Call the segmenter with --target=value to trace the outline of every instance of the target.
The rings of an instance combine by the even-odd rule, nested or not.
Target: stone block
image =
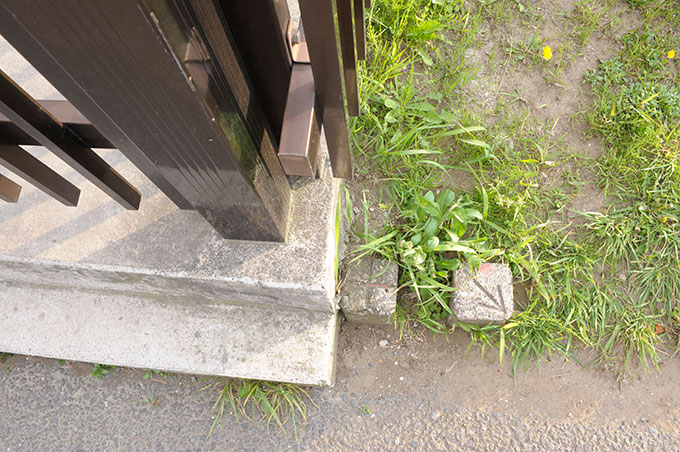
[[[451,308],[461,322],[477,324],[498,323],[504,322],[510,318],[514,308],[512,284],[512,274],[510,268],[506,265],[502,264],[482,263],[478,271],[471,273],[467,265],[453,273],[453,282],[456,290],[451,295]]]
[[[351,322],[385,325],[392,322],[396,306],[396,299],[398,283],[398,268],[396,263],[374,258],[365,258],[357,262],[350,264],[346,269],[346,277],[343,287],[340,303],[340,307],[347,320]]]

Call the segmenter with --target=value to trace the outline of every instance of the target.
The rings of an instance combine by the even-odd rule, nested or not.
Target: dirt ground
[[[591,164],[601,156],[604,144],[599,136],[588,133],[590,128],[581,113],[589,109],[593,99],[583,74],[589,69],[595,69],[600,61],[607,60],[616,54],[619,44],[614,40],[640,25],[639,13],[624,4],[615,5],[603,17],[585,45],[575,44],[569,34],[574,30],[573,11],[581,1],[573,0],[545,0],[541,2],[531,2],[536,8],[537,19],[532,23],[515,22],[499,26],[493,21],[483,27],[481,34],[483,42],[480,47],[467,50],[466,57],[470,66],[479,67],[476,77],[464,88],[473,106],[487,113],[487,124],[494,124],[511,112],[529,115],[529,123],[549,131],[554,140],[548,156],[552,161],[559,162],[574,154],[580,162],[569,161],[554,168],[546,168],[543,173],[546,186],[562,183],[564,170],[578,171],[583,184],[574,198],[569,201],[569,208],[574,212],[595,212],[603,210],[608,203],[597,183]],[[504,58],[510,44],[519,46],[532,35],[554,49],[555,55],[552,61],[531,62],[530,57],[512,63]],[[577,219],[573,212],[568,220]],[[501,102],[506,106],[499,108]]]
[[[664,425],[665,421],[677,413],[680,396],[675,390],[673,380],[680,365],[676,359],[669,360],[660,373],[641,374],[620,383],[613,375],[595,366],[582,366],[559,357],[543,362],[527,371],[520,371],[513,379],[509,362],[500,368],[496,350],[491,349],[483,359],[480,348],[475,346],[467,353],[468,337],[462,330],[447,339],[443,336],[434,339],[431,334],[422,331],[412,339],[399,341],[397,332],[390,328],[379,328],[345,324],[341,338],[336,389],[370,398],[378,398],[385,394],[397,393],[410,397],[434,393],[443,406],[457,405],[500,413],[508,411],[530,413],[546,420],[605,423],[638,417]],[[388,346],[380,347],[380,340],[388,340]],[[667,425],[669,434],[674,432],[674,427]]]

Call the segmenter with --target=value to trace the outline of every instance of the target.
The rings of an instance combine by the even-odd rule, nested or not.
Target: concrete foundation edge
[[[0,351],[121,366],[154,369],[174,372],[223,376],[326,386],[333,384],[338,326],[337,313],[232,306],[219,303],[196,303],[190,299],[176,299],[166,302],[127,295],[49,288],[2,282],[0,286]]]

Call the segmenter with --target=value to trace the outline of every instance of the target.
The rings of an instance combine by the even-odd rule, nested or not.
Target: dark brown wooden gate
[[[91,148],[117,148],[181,209],[195,209],[226,238],[273,241],[285,241],[290,199],[289,175],[315,176],[320,126],[324,126],[334,177],[349,178],[352,174],[352,154],[348,140],[347,115],[359,114],[356,74],[356,55],[363,57],[363,0],[299,0],[303,27],[294,27],[286,3],[280,0],[125,0],[114,2],[107,0],[0,0],[0,32],[68,101],[45,101],[33,99],[4,74],[0,74],[0,165],[69,206],[77,206],[80,190],[20,147],[42,144],[127,209],[138,209],[142,195]],[[0,174],[0,199],[16,203],[21,188],[5,174]]]

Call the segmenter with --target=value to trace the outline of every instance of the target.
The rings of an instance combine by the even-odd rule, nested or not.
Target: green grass
[[[213,381],[202,389],[218,389],[218,395],[212,409],[214,420],[208,433],[209,437],[216,428],[222,425],[224,415],[230,410],[238,423],[240,416],[248,420],[265,420],[269,426],[272,421],[285,433],[288,422],[292,424],[295,438],[298,439],[298,422],[307,420],[307,402],[311,403],[316,406],[306,391],[296,384],[222,378]]]
[[[477,266],[483,259],[509,263],[518,285],[526,291],[526,300],[506,325],[457,325],[470,333],[473,343],[498,348],[501,359],[510,355],[515,371],[555,354],[576,359],[575,347],[588,349],[600,364],[620,372],[633,367],[657,367],[665,350],[677,350],[680,277],[678,262],[678,132],[678,63],[665,57],[669,49],[680,47],[672,27],[680,11],[676,2],[659,2],[642,11],[643,25],[622,38],[619,54],[588,73],[587,78],[596,102],[583,113],[595,133],[602,137],[607,149],[597,163],[572,153],[552,131],[556,125],[530,115],[518,93],[499,93],[499,103],[492,112],[476,111],[468,107],[479,103],[464,89],[480,69],[467,63],[465,53],[478,46],[484,20],[506,27],[511,22],[540,25],[541,19],[535,12],[506,1],[476,3],[414,0],[390,1],[376,1],[367,21],[368,58],[361,71],[362,116],[352,122],[352,141],[359,154],[359,176],[375,181],[381,192],[364,199],[364,227],[357,231],[364,242],[355,255],[376,254],[400,263],[402,289],[396,319],[403,332],[413,320],[436,332],[448,332],[449,271],[460,265]],[[506,51],[512,64],[537,65],[554,79],[597,33],[613,35],[621,5],[613,0],[599,3],[580,2],[565,16],[563,46],[553,62],[540,62],[541,34],[534,29],[526,40]],[[569,206],[593,169],[610,205],[601,213],[574,212]],[[477,188],[464,190],[451,181],[451,171],[464,172],[477,181]],[[391,212],[386,224],[370,225],[370,206],[376,205]]]
[[[224,415],[230,410],[238,423],[239,415],[248,420],[266,420],[268,426],[273,421],[285,434],[288,421],[293,425],[293,433],[298,440],[298,422],[307,420],[307,402],[317,406],[306,391],[300,386],[289,383],[279,383],[267,381],[232,379],[234,378],[217,378],[202,389],[218,389],[218,394],[212,409],[214,419],[209,431],[208,436],[218,427],[222,425]]]
[[[143,377],[145,380],[151,379],[155,376],[158,376],[162,378],[167,378],[168,376],[168,372],[149,369],[147,369]]]

